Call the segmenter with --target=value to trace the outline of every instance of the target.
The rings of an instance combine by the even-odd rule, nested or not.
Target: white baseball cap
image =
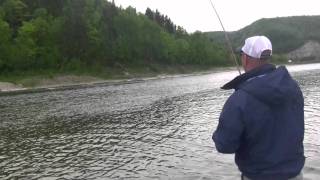
[[[272,46],[271,42],[267,37],[263,36],[254,36],[246,39],[245,42],[244,46],[241,48],[242,52],[243,52],[249,56],[258,59],[265,59],[269,58],[272,54]]]

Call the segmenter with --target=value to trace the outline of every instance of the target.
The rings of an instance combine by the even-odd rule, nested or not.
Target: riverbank
[[[24,78],[18,79],[12,82],[0,82],[0,93],[4,92],[25,91],[34,89],[43,89],[47,88],[49,89],[61,87],[72,86],[90,83],[97,83],[101,81],[103,81],[103,79],[91,76],[69,75],[56,75],[51,77],[43,76],[44,77],[38,76],[32,76]]]
[[[213,67],[209,68],[199,67],[188,67],[179,67],[179,69],[169,68],[166,69],[161,72],[158,71],[154,72],[150,70],[144,72],[142,71],[124,71],[113,76],[105,76],[104,74],[100,74],[82,75],[78,73],[72,74],[61,74],[57,73],[49,75],[38,75],[16,76],[8,78],[0,78],[0,95],[10,95],[27,93],[47,91],[53,91],[70,89],[81,88],[103,85],[113,85],[120,84],[133,83],[150,80],[168,78],[199,75],[231,70],[235,70],[235,67]]]

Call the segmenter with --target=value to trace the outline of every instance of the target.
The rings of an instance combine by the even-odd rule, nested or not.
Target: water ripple
[[[219,180],[239,178],[239,173],[234,164],[233,155],[223,155],[217,153],[211,139],[211,135],[216,126],[219,114],[224,103],[232,91],[221,91],[219,88],[226,79],[231,79],[236,73],[223,72],[225,73],[163,79],[132,84],[94,87],[82,89],[0,97],[0,179],[168,179],[214,179]],[[320,73],[316,71],[295,71],[293,75],[301,86],[305,97],[305,148],[307,159],[306,167],[304,173],[306,179],[313,179],[320,176],[319,166],[320,133],[319,129],[320,121],[320,104],[318,100],[320,96],[319,82]]]

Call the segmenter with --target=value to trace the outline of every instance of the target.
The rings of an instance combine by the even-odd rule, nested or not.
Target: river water
[[[223,72],[200,75],[169,77],[129,84],[111,85],[101,85],[94,87],[60,91],[51,91],[0,97],[0,179],[148,179],[205,179],[212,180],[239,179],[239,173],[234,163],[233,155],[218,154],[211,139],[212,133],[216,127],[219,114],[225,101],[232,91],[224,91],[218,88],[238,74],[234,71]],[[320,64],[288,66],[289,70],[300,85],[305,97],[305,153],[307,160],[303,171],[305,179],[320,179]]]

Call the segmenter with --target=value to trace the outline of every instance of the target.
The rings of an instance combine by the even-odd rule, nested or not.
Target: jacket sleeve
[[[215,144],[217,151],[221,153],[226,153],[228,154],[235,153],[239,147],[241,143],[241,138],[244,130],[244,126],[242,118],[242,112],[240,104],[243,103],[243,97],[241,97],[235,92],[236,93],[232,94],[226,102],[221,113],[219,118],[219,122],[216,130],[213,134],[212,138]]]

